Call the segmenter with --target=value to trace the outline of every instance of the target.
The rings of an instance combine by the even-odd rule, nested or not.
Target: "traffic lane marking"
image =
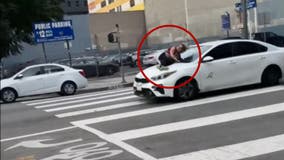
[[[276,92],[252,96],[217,102],[185,108],[164,112],[155,113],[148,115],[144,115],[133,117],[126,118],[113,121],[109,121],[100,123],[90,124],[88,126],[98,129],[108,134],[130,130],[131,130],[153,126],[182,121],[204,117],[225,113],[242,110],[260,107],[279,103],[283,103],[284,91],[278,91]],[[159,106],[147,106],[147,108],[154,108]],[[145,107],[141,106],[140,109],[146,109]]]
[[[102,96],[110,94],[119,93],[125,92],[132,91],[132,88],[130,89],[117,90],[106,92],[99,92],[84,94],[80,94],[69,96],[65,98],[61,96],[46,98],[45,99],[33,100],[25,101],[21,102],[21,103],[29,105],[36,105],[48,103],[57,102],[61,101],[77,99],[84,98],[99,96]]]
[[[204,150],[194,152],[190,153],[173,156],[159,159],[160,160],[183,160],[187,159],[200,160],[217,160],[215,159],[222,160],[238,160],[251,157],[267,154],[279,151],[284,151],[284,134],[279,135],[255,140],[254,140],[241,143],[235,144]]]
[[[78,127],[74,126],[69,126],[71,127],[67,127],[58,129],[52,130],[41,132],[31,134],[20,136],[14,137],[3,139],[0,140],[0,142],[4,142],[16,140],[20,139],[27,138],[35,136],[42,135],[50,133],[61,132],[61,131],[70,130]]]
[[[273,87],[269,88],[259,89],[251,91],[247,91],[225,95],[214,97],[202,99],[191,101],[174,104],[167,105],[160,107],[135,111],[122,113],[96,118],[92,118],[84,120],[76,121],[70,123],[76,125],[78,124],[85,125],[98,123],[115,120],[126,118],[133,117],[150,114],[155,113],[164,112],[179,109],[190,107],[217,102],[228,100],[245,97],[250,96],[267,93],[273,92],[280,91],[284,90],[284,86],[276,86],[278,87]]]
[[[284,112],[277,113],[263,116],[254,117],[246,119],[224,123],[207,126],[174,132],[150,136],[126,141],[128,143],[136,147],[141,149],[146,152],[159,158],[203,150],[228,145],[245,142],[247,141],[283,134],[284,132],[284,127],[283,123],[284,117]]]

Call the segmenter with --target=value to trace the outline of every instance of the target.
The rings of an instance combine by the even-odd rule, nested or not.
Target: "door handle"
[[[234,61],[230,61],[229,64],[236,64],[238,62]]]
[[[263,56],[259,59],[262,60],[267,59],[265,58],[267,57]]]

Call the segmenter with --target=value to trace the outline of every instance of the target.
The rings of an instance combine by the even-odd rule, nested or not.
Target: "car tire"
[[[195,98],[196,98],[196,97],[198,93],[198,88],[196,83],[195,82],[191,82],[179,88],[176,88],[174,91],[174,96],[176,100],[182,101],[191,100]],[[179,80],[176,85],[177,85],[181,84],[187,80],[188,79],[182,79],[184,80]]]
[[[70,95],[74,95],[76,93],[77,87],[75,83],[70,81],[63,83],[61,87],[61,95],[67,96]]]
[[[261,83],[265,86],[273,86],[279,84],[281,76],[281,71],[280,71],[277,69],[273,67],[272,67],[265,69],[263,73]]]
[[[15,102],[17,98],[17,94],[15,90],[8,88],[7,89],[3,89],[1,92],[1,100],[5,103],[10,103]]]

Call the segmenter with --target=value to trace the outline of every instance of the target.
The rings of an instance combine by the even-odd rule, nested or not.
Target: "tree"
[[[1,0],[0,5],[0,59],[13,55],[20,54],[23,48],[21,44],[24,42],[30,44],[34,44],[32,32],[32,24],[35,22],[40,22],[62,20],[63,18],[63,11],[60,7],[61,0]]]

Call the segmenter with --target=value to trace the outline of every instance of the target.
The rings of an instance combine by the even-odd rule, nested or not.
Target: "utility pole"
[[[242,3],[243,20],[243,32],[242,32],[243,34],[243,38],[247,39],[249,38],[248,27],[248,22],[247,7],[247,0],[243,0],[241,1]]]
[[[119,26],[117,23],[115,26],[117,30],[117,41],[120,57],[120,66],[121,64],[120,68],[122,80],[121,84],[122,83],[126,83],[124,72],[123,62],[122,55],[121,47],[120,36],[120,31]]]

